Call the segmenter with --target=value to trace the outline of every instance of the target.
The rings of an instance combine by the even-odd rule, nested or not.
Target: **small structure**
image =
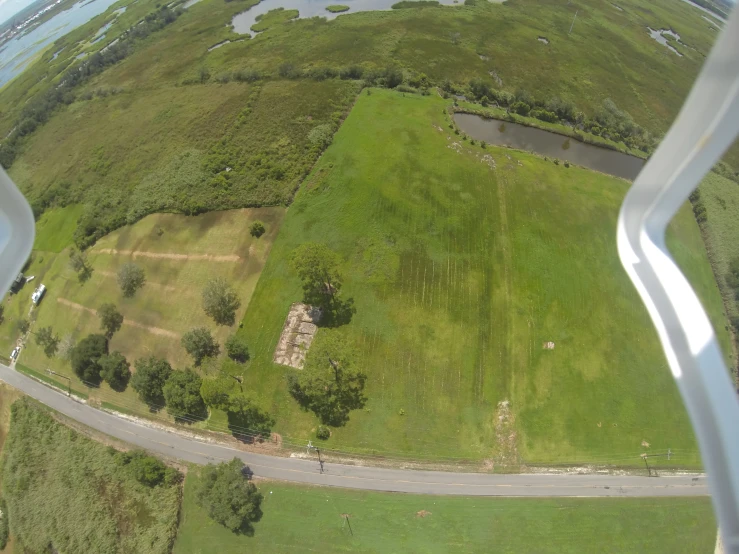
[[[550,341],[544,343],[543,346],[544,349],[553,350],[555,347],[555,343]]]
[[[40,302],[44,295],[46,291],[46,289],[45,285],[41,284],[39,286],[34,292],[31,297],[33,304],[37,306]]]
[[[25,283],[25,279],[22,273],[19,273],[16,278],[13,282],[10,287],[10,292],[12,293],[18,293]]]
[[[301,303],[295,303],[291,307],[273,357],[275,363],[292,367],[296,369],[303,369],[306,356],[317,330],[317,324],[321,317],[320,309]]]

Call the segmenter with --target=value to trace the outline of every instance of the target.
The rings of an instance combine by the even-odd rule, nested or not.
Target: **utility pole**
[[[60,374],[51,370],[47,368],[47,372],[51,375],[54,375],[68,380],[68,396],[71,397],[71,380],[68,376]]]
[[[572,29],[578,13],[580,11],[578,10],[577,10],[572,22],[570,29],[568,33],[568,35],[571,34]]]

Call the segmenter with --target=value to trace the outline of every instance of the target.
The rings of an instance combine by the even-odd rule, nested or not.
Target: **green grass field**
[[[29,399],[20,399],[13,404],[10,432],[4,447],[2,463],[3,495],[7,503],[11,530],[16,540],[15,551],[40,552],[51,548],[63,552],[79,552],[120,553],[137,552],[154,554],[169,552],[177,530],[181,490],[179,485],[161,485],[153,489],[139,483],[119,465],[111,451],[104,445],[91,440],[56,422],[46,410]]]
[[[652,450],[681,452],[676,464],[692,466],[700,463],[691,430],[649,318],[618,260],[615,241],[616,216],[628,182],[578,168],[559,166],[528,153],[454,143],[442,99],[374,90],[361,98],[291,206],[239,331],[252,346],[253,359],[245,374],[246,386],[260,393],[278,418],[277,431],[287,437],[306,438],[317,425],[312,415],[302,412],[286,393],[286,368],[272,363],[272,356],[290,304],[301,299],[300,285],[286,263],[293,248],[305,241],[322,241],[341,255],[346,278],[343,294],[356,300],[357,313],[344,331],[359,343],[359,361],[369,375],[367,408],[352,413],[350,423],[335,431],[327,446],[416,456],[486,459],[496,463],[597,461],[639,465],[642,440],[649,442]],[[691,211],[685,206],[671,226],[670,245],[709,309],[726,352],[730,349],[719,295]],[[502,426],[496,424],[504,400],[509,400],[512,419]],[[549,340],[555,343],[554,351],[542,348]]]
[[[294,485],[278,482],[258,481],[257,485],[265,497],[263,518],[256,524],[254,537],[238,536],[213,522],[195,502],[193,491],[197,477],[195,471],[189,471],[186,481],[181,523],[174,554],[204,554],[216,550],[223,553],[344,552],[378,553],[515,552],[572,552],[669,552],[703,553],[712,551],[716,535],[715,522],[709,498],[605,499],[549,499],[448,497],[368,492]],[[341,515],[349,514],[350,530]]]
[[[59,253],[65,248],[73,244],[73,237],[79,218],[83,210],[83,205],[72,205],[64,208],[56,208],[45,212],[36,224],[36,236],[34,244],[34,250],[53,253]]]
[[[284,208],[259,208],[210,213],[192,217],[170,214],[153,215],[104,237],[87,255],[95,271],[88,282],[80,284],[69,266],[68,248],[60,253],[35,252],[28,273],[37,277],[6,303],[6,321],[0,328],[0,347],[9,352],[17,337],[16,320],[29,314],[31,291],[42,281],[49,290],[36,311],[37,317],[32,330],[50,325],[61,338],[70,335],[76,341],[91,333],[100,332],[99,319],[91,312],[107,301],[115,303],[128,321],[110,342],[110,349],[121,351],[131,363],[137,358],[152,355],[167,358],[177,369],[192,365],[192,361],[180,344],[180,336],[195,326],[207,326],[221,344],[236,329],[216,326],[202,311],[201,292],[208,279],[219,276],[228,279],[242,301],[237,317],[244,314],[285,212]],[[99,389],[89,389],[74,376],[68,361],[56,357],[49,360],[30,336],[19,362],[42,375],[48,368],[70,377],[74,389],[84,392],[94,399],[138,411],[145,410],[131,389],[117,395],[104,382]],[[144,268],[148,282],[132,299],[123,298],[115,277],[117,269],[131,259]],[[251,222],[257,219],[264,221],[267,231],[260,239],[254,239],[248,232]],[[40,229],[36,240],[47,244],[52,238],[46,226]],[[67,381],[46,377],[66,389]]]

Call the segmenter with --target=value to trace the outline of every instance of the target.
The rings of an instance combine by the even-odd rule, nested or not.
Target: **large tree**
[[[193,358],[195,365],[199,366],[203,360],[208,357],[214,357],[218,356],[220,349],[219,345],[213,338],[210,332],[205,327],[199,327],[191,330],[184,334],[181,339],[181,343],[184,348]]]
[[[187,369],[183,371],[174,371],[167,380],[163,388],[163,393],[166,403],[168,413],[177,418],[200,418],[208,414],[201,393],[201,387],[202,381],[201,377],[191,370]]]
[[[291,259],[291,264],[303,283],[304,301],[309,304],[326,308],[339,292],[342,286],[342,277],[338,269],[339,259],[336,253],[331,250],[324,244],[310,242],[303,244],[294,250]]]
[[[196,492],[196,503],[204,509],[210,518],[234,532],[249,535],[253,533],[252,523],[257,521],[262,517],[261,504],[263,497],[254,484],[248,480],[246,468],[241,460],[235,458],[230,462],[217,465],[209,464],[202,469],[200,482]]]
[[[225,279],[218,277],[208,281],[203,291],[202,298],[204,311],[209,316],[219,325],[233,325],[235,321],[235,314],[240,306],[240,301],[234,290],[230,286]]]
[[[126,389],[131,375],[129,364],[125,357],[119,352],[115,351],[108,355],[101,357],[98,363],[101,369],[100,374],[101,378],[110,385],[111,389],[121,392]]]
[[[98,317],[100,318],[101,328],[108,339],[112,338],[113,334],[121,328],[124,318],[115,305],[111,303],[106,303],[101,305],[97,312]]]
[[[366,376],[362,371],[355,367],[355,355],[353,346],[337,330],[321,329],[314,341],[308,354],[304,369],[296,375],[292,373],[289,378],[289,388],[291,393],[301,405],[315,413],[324,424],[336,426],[344,424],[348,419],[348,415],[351,410],[361,408],[366,400],[363,394]]]
[[[130,383],[132,387],[138,394],[140,399],[147,404],[156,405],[164,403],[163,388],[167,380],[173,371],[171,366],[166,360],[158,358],[152,356],[148,358],[142,358],[135,361],[136,372],[132,375]]]
[[[117,280],[124,297],[132,297],[136,292],[140,288],[145,284],[145,274],[143,268],[132,262],[128,262],[121,267],[117,274]]]
[[[105,336],[97,334],[92,334],[81,340],[72,350],[70,358],[72,367],[75,373],[80,379],[96,385],[100,383],[101,378],[100,375],[101,367],[99,363],[100,359],[108,353],[108,341]]]
[[[60,340],[58,335],[54,335],[52,327],[48,326],[40,329],[39,331],[35,333],[35,340],[36,344],[43,348],[45,355],[49,358],[53,357],[57,352]]]
[[[227,410],[230,395],[234,387],[234,381],[221,377],[207,378],[202,380],[200,392],[203,400],[208,407],[223,410]]]
[[[81,283],[85,282],[91,277],[93,270],[91,266],[89,265],[86,254],[83,253],[73,248],[70,252],[70,267],[77,273],[78,279]]]
[[[275,422],[271,415],[261,409],[253,399],[246,394],[240,392],[230,396],[225,407],[227,413],[228,425],[230,431],[237,438],[249,442],[253,442],[256,440],[269,437]]]

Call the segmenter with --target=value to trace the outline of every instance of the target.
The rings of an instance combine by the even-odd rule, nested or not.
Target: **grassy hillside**
[[[244,314],[285,212],[284,208],[261,208],[216,212],[192,217],[170,214],[153,215],[107,236],[88,252],[88,259],[94,269],[91,279],[82,285],[69,265],[69,248],[60,253],[36,252],[27,274],[37,277],[6,303],[5,322],[0,327],[0,349],[9,353],[18,336],[16,321],[22,317],[28,317],[31,293],[38,283],[44,283],[49,291],[34,313],[36,318],[31,331],[50,325],[62,339],[68,336],[76,342],[90,333],[100,333],[100,320],[94,313],[103,303],[114,302],[127,320],[110,342],[111,351],[118,350],[131,362],[140,357],[154,355],[166,358],[177,368],[189,367],[193,362],[179,343],[181,335],[196,326],[207,326],[221,345],[235,329],[216,325],[202,310],[202,290],[208,279],[223,276],[235,289],[242,304],[237,316]],[[93,398],[131,409],[145,410],[131,389],[121,394],[115,393],[105,384],[89,391],[75,376],[68,361],[57,357],[48,359],[30,335],[19,362],[42,374],[48,368],[70,377],[76,390],[88,392]],[[124,298],[117,283],[116,272],[120,266],[132,260],[144,269],[148,282],[131,298]],[[266,232],[259,240],[252,237],[247,229],[257,219],[265,222]],[[38,232],[37,243],[49,243],[56,235],[46,232],[50,227],[42,227]],[[50,220],[70,209],[44,215]]]
[[[615,241],[616,215],[628,182],[575,167],[566,168],[526,153],[470,145],[449,132],[444,100],[375,90],[361,98],[290,209],[239,331],[252,346],[253,360],[245,373],[246,385],[271,401],[280,432],[295,438],[308,436],[316,422],[286,395],[286,368],[272,364],[272,356],[290,304],[301,299],[300,285],[287,263],[293,248],[306,241],[324,242],[341,255],[346,278],[343,295],[354,298],[357,314],[343,331],[361,346],[360,363],[369,376],[367,408],[353,413],[347,427],[335,430],[328,446],[423,456],[487,459],[496,462],[598,461],[638,465],[642,441],[650,442],[652,450],[681,452],[678,464],[693,465],[699,462],[690,427],[648,316],[618,260]],[[686,206],[671,227],[670,245],[707,305],[727,353],[730,345],[720,300],[691,212]],[[503,401],[509,401],[510,416],[505,426],[498,423]],[[542,347],[552,340],[554,351]]]
[[[181,525],[174,554],[203,554],[216,550],[225,554],[247,552],[259,553],[308,552],[415,553],[476,552],[604,552],[669,552],[701,553],[711,551],[715,542],[715,522],[709,498],[613,499],[574,499],[472,498],[380,493],[292,485],[278,482],[258,481],[258,485],[265,498],[263,519],[255,525],[255,536],[249,537],[236,535],[211,521],[193,501],[197,472],[189,472],[186,480]],[[342,514],[349,514],[349,524],[345,523]]]
[[[180,498],[180,485],[161,485],[151,488],[141,484],[120,464],[115,455],[116,451],[82,436],[57,422],[44,410],[27,398],[13,403],[10,433],[4,449],[2,466],[3,480],[3,495],[7,503],[11,530],[17,542],[31,552],[42,552],[50,547],[61,552],[77,552],[120,553],[136,552],[153,554],[169,552],[176,533]]]

